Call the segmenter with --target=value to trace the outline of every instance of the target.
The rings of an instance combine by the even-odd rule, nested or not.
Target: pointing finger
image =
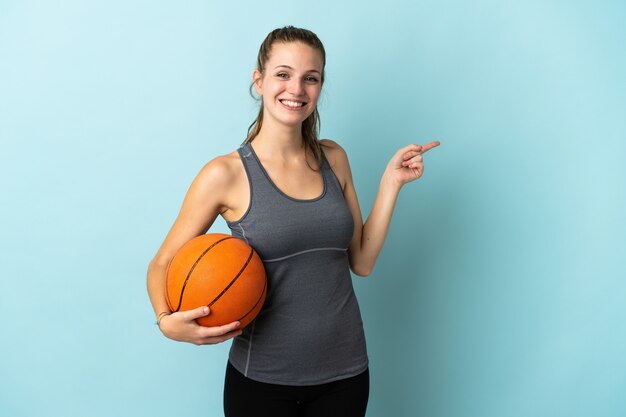
[[[423,145],[422,146],[421,154],[431,149],[440,145],[440,142],[438,141],[433,141],[433,142]]]
[[[409,150],[403,154],[403,159],[406,160],[411,158],[415,156],[420,154],[420,152],[415,150]]]
[[[420,152],[422,147],[421,145],[414,144],[410,144],[400,150],[404,153],[402,154],[404,154],[412,152]]]

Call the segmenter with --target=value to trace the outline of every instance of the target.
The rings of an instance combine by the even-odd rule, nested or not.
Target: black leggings
[[[365,416],[369,394],[369,369],[356,376],[319,385],[301,386],[294,386],[271,384],[256,381],[246,377],[238,371],[228,362],[225,378],[224,397],[224,411],[226,417],[361,417]]]

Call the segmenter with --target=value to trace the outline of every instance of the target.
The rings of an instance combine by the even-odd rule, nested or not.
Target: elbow
[[[354,274],[364,278],[369,276],[371,274],[372,270],[371,268],[366,268],[362,266],[356,266],[356,265],[351,267],[351,269]]]
[[[149,262],[147,270],[147,276],[148,282],[153,274],[153,272],[158,270],[161,271],[167,271],[171,258],[155,257]]]
[[[149,263],[148,268],[167,268],[169,265],[174,256],[174,254],[158,254],[153,257]]]
[[[351,253],[349,259],[349,263],[351,271],[356,275],[362,277],[366,277],[370,275],[372,271],[374,265],[369,262],[365,257]]]

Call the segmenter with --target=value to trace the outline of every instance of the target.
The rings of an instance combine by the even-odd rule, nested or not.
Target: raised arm
[[[370,275],[384,243],[389,227],[397,198],[403,185],[420,177],[423,172],[423,159],[421,155],[428,150],[439,145],[439,142],[432,142],[423,146],[412,144],[398,150],[389,162],[381,178],[377,195],[371,212],[364,225],[358,200],[352,177],[350,166],[346,152],[336,142],[325,139],[324,142],[331,146],[336,174],[344,181],[342,185],[345,198],[354,220],[354,233],[348,249],[351,270],[357,275],[364,277]]]

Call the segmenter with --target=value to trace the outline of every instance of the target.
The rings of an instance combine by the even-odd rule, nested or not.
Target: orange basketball
[[[210,233],[195,237],[182,246],[169,263],[166,273],[166,300],[172,312],[191,310],[205,305],[210,307],[210,315],[195,319],[199,325],[210,327],[223,325],[239,320],[241,330],[257,316],[265,300],[267,288],[267,282],[264,266],[257,252],[243,240],[230,235],[219,233]]]

